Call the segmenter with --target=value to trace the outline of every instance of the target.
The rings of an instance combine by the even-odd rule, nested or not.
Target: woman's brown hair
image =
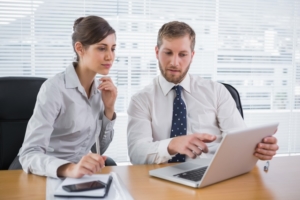
[[[88,16],[86,17],[81,17],[76,20],[75,20],[73,28],[72,41],[72,45],[74,50],[76,54],[76,60],[79,61],[79,57],[76,51],[75,50],[75,42],[79,42],[84,46],[82,47],[87,48],[91,45],[99,42],[104,39],[109,35],[111,34],[115,34],[115,31],[109,24],[106,20],[100,17],[96,16]]]

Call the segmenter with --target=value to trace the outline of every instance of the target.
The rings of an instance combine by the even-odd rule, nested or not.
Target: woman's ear
[[[84,49],[83,45],[79,42],[76,42],[74,46],[75,48],[75,50],[79,57],[82,57],[84,53]]]

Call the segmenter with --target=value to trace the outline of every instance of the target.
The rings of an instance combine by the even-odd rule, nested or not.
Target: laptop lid
[[[236,131],[231,132],[224,134],[223,138],[218,149],[215,154],[210,163],[207,163],[207,159],[201,159],[183,163],[173,166],[165,167],[149,171],[149,175],[175,182],[193,187],[202,187],[234,177],[248,172],[254,167],[258,159],[253,155],[257,144],[262,141],[263,138],[270,136],[274,134],[277,128],[279,123],[273,123],[265,125],[258,126]],[[197,164],[199,168],[205,166],[202,164],[208,165],[207,169],[201,180],[197,182],[188,180],[182,178],[174,177],[174,175],[185,170],[179,171],[179,168],[187,168],[194,169]]]
[[[263,138],[274,135],[279,123],[273,123],[271,124],[258,126],[237,131],[226,133],[207,170],[203,177],[201,182],[200,187],[202,187],[224,180],[246,173],[252,170],[258,160],[258,158],[254,156],[255,149],[258,143],[262,142]]]

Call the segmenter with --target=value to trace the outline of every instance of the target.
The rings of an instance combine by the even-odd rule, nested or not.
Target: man
[[[195,37],[195,33],[190,26],[182,22],[175,21],[164,24],[159,31],[155,50],[158,61],[161,74],[153,80],[152,84],[146,87],[132,97],[128,110],[128,146],[130,159],[133,164],[147,164],[171,162],[184,162],[185,160],[198,158],[203,153],[207,153],[205,157],[209,157],[214,154],[222,138],[222,133],[238,129],[244,129],[246,126],[230,94],[222,84],[187,74],[194,55]],[[262,160],[270,160],[275,155],[278,148],[276,137],[265,137],[263,142],[258,144],[254,154],[257,157]]]

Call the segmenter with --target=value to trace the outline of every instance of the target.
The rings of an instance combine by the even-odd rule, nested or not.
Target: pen
[[[264,167],[264,171],[268,171],[270,163],[268,162],[270,161],[267,161],[265,166]]]

